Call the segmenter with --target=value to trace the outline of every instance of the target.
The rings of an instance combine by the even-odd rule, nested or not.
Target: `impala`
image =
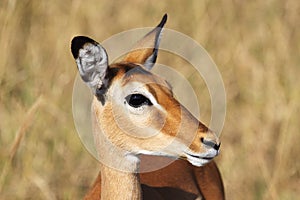
[[[182,105],[176,99],[168,82],[150,71],[156,61],[162,29],[167,19],[165,14],[158,26],[137,42],[132,51],[125,55],[122,61],[109,65],[107,52],[99,43],[85,36],[76,36],[71,43],[71,50],[82,79],[89,87],[94,95],[92,106],[92,122],[94,139],[99,158],[102,161],[100,165],[100,172],[94,186],[84,199],[120,200],[157,199],[224,199],[224,193],[222,180],[217,167],[212,160],[219,152],[220,143],[218,138],[213,132],[197,119]],[[139,174],[139,167],[141,162],[155,162],[161,156],[174,159],[173,163],[162,169],[152,172]]]

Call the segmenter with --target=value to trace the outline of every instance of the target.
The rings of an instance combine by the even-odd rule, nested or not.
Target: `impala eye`
[[[139,94],[133,94],[129,95],[125,98],[128,104],[133,107],[136,108],[140,107],[144,105],[153,105],[149,99],[143,95]]]

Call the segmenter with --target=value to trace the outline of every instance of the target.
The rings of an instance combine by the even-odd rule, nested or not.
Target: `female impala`
[[[156,60],[161,32],[167,18],[166,14],[159,25],[139,41],[135,49],[126,55],[121,62],[108,65],[108,57],[104,48],[92,39],[82,36],[75,37],[72,41],[71,50],[77,64],[79,72],[83,80],[90,88],[95,96],[92,105],[93,132],[96,146],[99,157],[102,162],[101,166],[100,175],[86,199],[107,199],[111,200],[154,199],[198,199],[202,197],[209,199],[224,199],[224,195],[222,181],[216,166],[211,160],[219,153],[220,142],[216,135],[200,122],[174,98],[170,85],[163,79],[150,72]],[[141,154],[145,155],[160,156],[175,158],[181,158],[165,168],[155,172],[142,174],[140,178],[138,173]]]

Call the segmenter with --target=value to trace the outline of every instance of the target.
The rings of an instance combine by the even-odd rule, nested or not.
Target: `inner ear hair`
[[[74,37],[71,43],[71,51],[76,62],[80,75],[82,79],[90,88],[95,95],[97,89],[106,87],[109,81],[105,78],[107,73],[108,67],[108,57],[105,49],[98,43],[92,39],[84,36],[78,36]]]

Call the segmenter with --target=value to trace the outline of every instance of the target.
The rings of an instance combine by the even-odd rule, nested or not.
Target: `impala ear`
[[[129,53],[124,57],[123,61],[128,62],[136,63],[144,65],[145,68],[149,70],[153,67],[156,61],[160,40],[162,29],[165,24],[167,20],[167,14],[165,14],[162,19],[160,23],[152,31],[147,34],[140,40],[139,40],[130,53]]]
[[[96,90],[102,87],[102,88],[107,86],[108,82],[105,77],[107,73],[108,65],[108,57],[106,52],[104,48],[99,44],[95,41],[87,37],[83,36],[77,36],[72,39],[71,45],[71,49],[73,56],[76,61],[77,66],[81,77],[86,84],[90,87],[94,94],[96,94]]]

